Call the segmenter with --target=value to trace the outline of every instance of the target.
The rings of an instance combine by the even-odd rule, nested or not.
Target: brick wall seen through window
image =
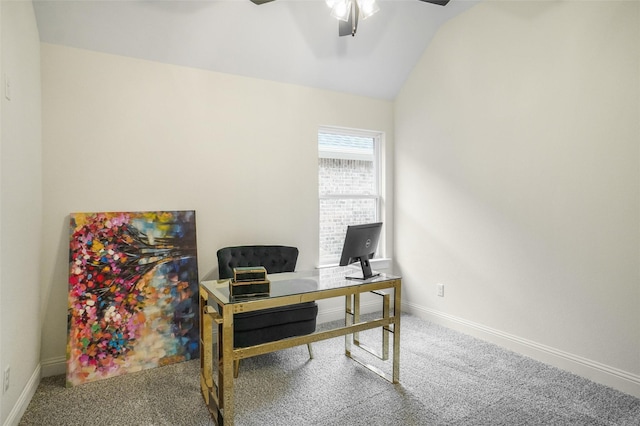
[[[379,205],[376,136],[364,136],[345,133],[324,133],[320,131],[319,136],[319,183],[320,205],[320,264],[337,263],[341,253],[347,226],[379,221]]]

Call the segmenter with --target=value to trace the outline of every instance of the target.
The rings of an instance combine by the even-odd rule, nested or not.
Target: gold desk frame
[[[401,278],[394,276],[383,276],[363,282],[344,280],[343,285],[292,295],[261,299],[251,299],[241,302],[225,303],[216,296],[212,287],[221,287],[228,286],[228,280],[203,282],[200,286],[200,313],[201,390],[206,405],[215,424],[219,426],[232,426],[234,422],[234,361],[254,356],[345,335],[345,355],[392,383],[399,383],[401,288]],[[345,297],[345,326],[325,331],[244,348],[233,349],[233,314],[343,296]],[[361,321],[360,310],[360,295],[369,292],[380,295],[383,301],[382,317],[367,321]],[[390,375],[360,358],[352,352],[352,344],[384,360],[389,358],[389,333],[393,333],[392,370]],[[375,328],[382,328],[382,352],[377,352],[360,343],[359,332]],[[390,307],[391,295],[393,298],[393,316]],[[214,342],[214,325],[217,330],[216,337]]]

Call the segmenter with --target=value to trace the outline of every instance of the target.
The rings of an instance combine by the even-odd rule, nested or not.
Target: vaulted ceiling
[[[449,19],[476,4],[480,0],[452,0],[444,7],[413,0],[378,0],[380,11],[370,18],[360,22],[355,37],[338,37],[338,23],[323,0],[279,0],[258,6],[247,0],[157,0],[153,1],[119,0],[33,0],[41,41],[143,59],[343,92],[389,100],[394,98],[440,26]]]

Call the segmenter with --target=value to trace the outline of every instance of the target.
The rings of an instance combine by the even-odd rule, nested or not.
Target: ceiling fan
[[[376,13],[380,9],[375,0],[326,0],[327,5],[331,8],[331,15],[339,20],[339,36],[345,36],[349,35],[354,36],[357,30],[358,22],[359,18],[365,19]],[[450,0],[418,0],[424,2],[443,6],[447,5]],[[254,4],[259,5],[270,2],[275,0],[251,0]]]

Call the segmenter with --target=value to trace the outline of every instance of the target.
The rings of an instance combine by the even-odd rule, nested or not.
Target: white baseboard
[[[32,398],[36,391],[41,379],[41,368],[40,364],[35,369],[13,408],[4,422],[4,426],[17,426],[21,418],[25,412]]]
[[[57,375],[66,374],[66,356],[62,356],[41,361],[42,371],[42,377],[49,377]]]
[[[540,361],[571,372],[585,378],[640,398],[640,376],[632,373],[545,345],[451,315],[435,310],[423,307],[403,300],[403,311],[414,314],[422,318],[448,327],[499,345],[508,349]]]

